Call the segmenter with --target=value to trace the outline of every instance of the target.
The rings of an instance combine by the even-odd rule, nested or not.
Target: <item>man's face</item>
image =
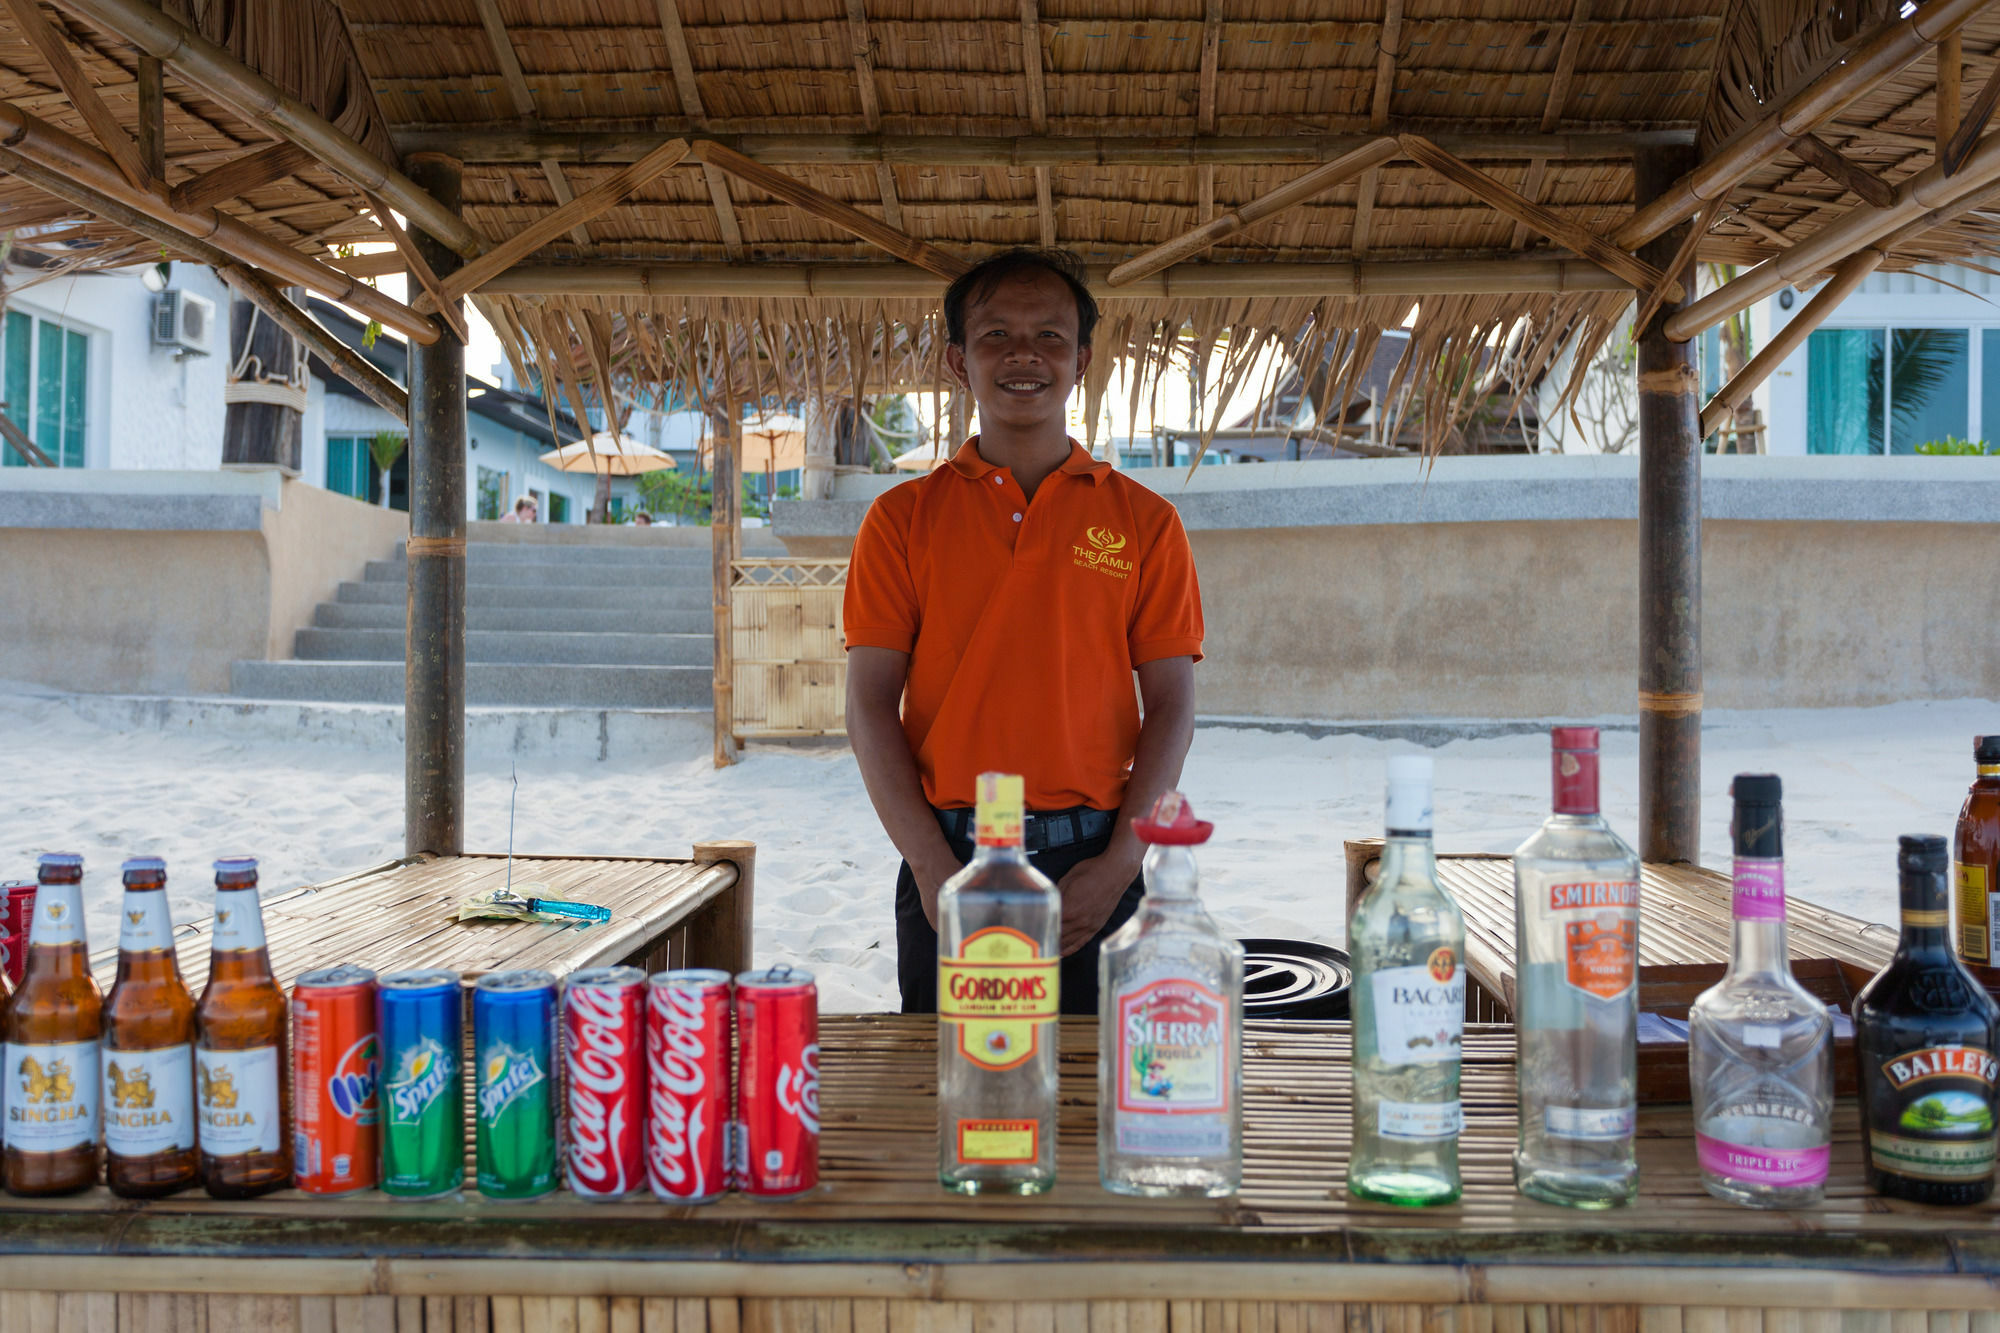
[[[1001,426],[1019,430],[1046,428],[1052,422],[1061,429],[1069,395],[1090,363],[1090,348],[1078,346],[1078,313],[1074,294],[1057,274],[1045,272],[1020,275],[1000,283],[984,299],[967,306],[965,325],[966,345],[946,348],[946,361],[954,377],[969,388],[978,406],[983,430]]]

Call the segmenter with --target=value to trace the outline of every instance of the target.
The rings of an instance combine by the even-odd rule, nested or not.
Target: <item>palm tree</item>
[[[396,462],[402,455],[407,445],[407,437],[388,431],[381,431],[368,440],[370,454],[381,474],[381,507],[390,508],[391,472]]]

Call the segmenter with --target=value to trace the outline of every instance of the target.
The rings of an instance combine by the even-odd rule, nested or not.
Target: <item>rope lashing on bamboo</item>
[[[463,558],[466,553],[466,538],[462,536],[428,537],[412,535],[407,541],[406,548],[407,555],[412,558],[423,557]]]
[[[302,414],[306,411],[308,400],[307,390],[287,383],[261,380],[244,380],[225,383],[222,400],[227,404],[265,404],[288,408]]]
[[[1699,716],[1703,710],[1703,693],[1699,691],[1693,692],[1654,692],[1642,690],[1638,692],[1639,711],[1660,717],[1676,717]]]

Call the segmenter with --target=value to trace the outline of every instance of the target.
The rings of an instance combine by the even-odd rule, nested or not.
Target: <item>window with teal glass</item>
[[[1911,455],[1921,443],[1967,437],[1970,385],[1969,333],[1965,328],[1943,329],[1895,329],[1891,335],[1890,384],[1890,453]]]
[[[546,522],[558,524],[568,522],[569,501],[567,495],[551,492],[548,498],[548,510]]]
[[[1883,452],[1885,331],[1881,329],[1819,329],[1808,338],[1808,397],[1807,420],[1808,452],[1815,454],[1878,454]]]
[[[31,401],[32,317],[19,312],[8,312],[0,333],[0,392],[4,392],[6,415],[25,431],[30,427],[29,409]],[[0,448],[0,466],[28,466],[29,462],[11,448]]]
[[[1982,331],[1982,387],[1981,435],[1990,448],[2000,445],[2000,329],[1989,328]]]
[[[379,473],[375,468],[364,437],[328,436],[326,489],[374,504],[379,502]]]
[[[17,311],[9,311],[0,327],[0,391],[5,393],[5,413],[58,467],[84,467],[86,460],[88,412],[89,336]],[[12,448],[0,449],[0,466],[27,466],[27,462]]]
[[[34,427],[33,431],[35,442],[60,463],[61,453],[63,404],[64,332],[58,325],[38,321]]]
[[[86,335],[73,331],[65,331],[62,444],[62,467],[83,467],[85,462],[85,433],[89,341]]]

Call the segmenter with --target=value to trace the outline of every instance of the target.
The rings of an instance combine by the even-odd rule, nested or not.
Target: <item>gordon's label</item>
[[[1023,840],[1024,808],[1024,779],[1018,775],[987,773],[976,778],[975,837],[978,845],[997,846],[1019,846]]]
[[[1697,1155],[1700,1168],[1711,1175],[1757,1184],[1778,1187],[1805,1187],[1825,1182],[1830,1160],[1830,1147],[1826,1145],[1804,1148],[1775,1148],[1738,1145],[1697,1132]]]
[[[195,1056],[200,1145],[205,1156],[227,1156],[278,1151],[281,1139],[279,1084],[281,1071],[278,1048],[270,1046],[239,1050],[213,1050],[198,1048]]]
[[[1455,1137],[1463,1131],[1462,1104],[1456,1100],[1432,1103],[1412,1103],[1384,1100],[1378,1103],[1378,1120],[1377,1131],[1382,1137],[1407,1140],[1440,1140]]]
[[[85,932],[80,884],[41,884],[36,893],[29,936],[29,947],[46,946],[81,945],[85,943]]]
[[[24,1152],[58,1152],[96,1141],[99,1132],[100,1052],[98,1041],[55,1044],[5,1044],[6,1106],[5,1145]]]
[[[1229,1006],[1221,994],[1190,978],[1169,978],[1123,989],[1117,994],[1116,1089],[1117,1104],[1116,1141],[1121,1151],[1160,1155],[1204,1157],[1226,1155],[1229,1147]]]
[[[1740,921],[1783,921],[1785,917],[1785,901],[1782,859],[1736,857],[1733,864],[1732,889],[1733,918]]]
[[[962,1164],[985,1164],[1034,1163],[1039,1157],[1040,1123],[1034,1119],[1011,1120],[968,1120],[957,1121],[956,1149],[958,1162]]]
[[[166,892],[162,889],[125,890],[121,906],[119,949],[124,953],[164,951],[173,948],[173,930]]]
[[[191,1148],[196,1142],[193,1046],[180,1045],[152,1050],[120,1050],[107,1047],[102,1051],[103,1077],[102,1100],[105,1144],[110,1152],[121,1157],[142,1157]]]
[[[217,889],[211,948],[221,951],[246,951],[264,948],[266,943],[258,890],[253,887],[238,889]]]
[[[1960,954],[1965,960],[1986,964],[1992,961],[1994,954],[1993,926],[1996,916],[1987,866],[1954,862],[1957,912]]]
[[[1385,1062],[1394,1065],[1441,1063],[1460,1058],[1465,1004],[1465,975],[1453,948],[1438,946],[1423,965],[1383,969],[1370,974],[1370,1018],[1374,1026],[1376,1054]]]
[[[1618,1107],[1598,1108],[1551,1105],[1544,1107],[1544,1125],[1546,1133],[1552,1137],[1598,1141],[1608,1141],[1630,1138],[1636,1130],[1636,1104],[1630,1104]]]
[[[956,1027],[959,1053],[987,1070],[1014,1069],[1035,1055],[1043,1028],[1053,1023],[1059,1012],[1059,958],[1040,954],[1035,942],[1021,932],[998,926],[980,930],[964,939],[959,956],[939,958],[939,1019]]]

